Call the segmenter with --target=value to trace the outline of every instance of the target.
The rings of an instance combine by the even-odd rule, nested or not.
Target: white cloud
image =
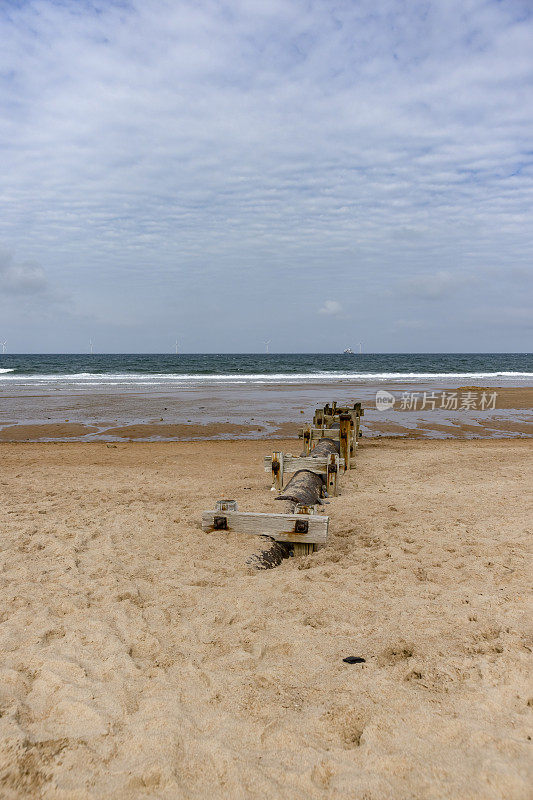
[[[449,271],[441,270],[434,273],[424,274],[420,274],[416,276],[404,279],[400,284],[400,289],[403,294],[429,300],[439,300],[453,294],[467,286],[477,282],[476,277],[462,272],[455,273]]]
[[[46,276],[42,267],[36,264],[28,263],[19,263],[15,262],[10,254],[0,252],[0,292],[12,294],[34,294],[44,292],[47,288]]]
[[[371,347],[398,345],[382,338],[382,300],[386,287],[395,287],[420,307],[404,312],[428,319],[425,302],[455,300],[458,272],[500,271],[476,287],[476,301],[489,317],[506,293],[509,307],[519,300],[504,281],[508,270],[532,272],[533,182],[530,157],[533,11],[529,0],[451,0],[446,3],[375,1],[310,3],[300,0],[221,3],[216,0],[134,0],[128,3],[34,0],[30,3],[0,4],[0,241],[23,262],[41,263],[51,283],[73,294],[81,311],[129,315],[165,338],[179,315],[194,347],[241,348],[243,331],[278,312],[277,328],[288,346],[315,347],[317,332],[303,329],[300,313],[316,305],[316,291],[333,282],[346,308],[358,308]],[[218,329],[217,302],[223,294],[241,299],[223,330]],[[461,337],[465,315],[451,306],[455,335]]]
[[[319,308],[319,313],[325,315],[333,315],[337,316],[342,313],[343,309],[341,304],[337,301],[333,300],[326,300],[323,305],[323,306]]]

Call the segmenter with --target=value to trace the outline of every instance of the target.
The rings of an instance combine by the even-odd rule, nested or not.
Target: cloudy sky
[[[529,0],[261,0],[1,0],[0,13],[0,336],[13,352],[86,352],[90,336],[100,352],[170,352],[177,336],[186,352],[263,351],[266,338],[272,340],[271,351],[339,351],[362,340],[367,351],[532,351],[533,180],[533,3]]]

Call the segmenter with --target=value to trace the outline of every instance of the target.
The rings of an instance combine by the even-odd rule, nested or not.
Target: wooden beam
[[[359,413],[363,416],[364,412],[361,402],[356,402],[352,405],[340,406],[335,403],[327,404],[321,408],[320,407],[316,409],[316,412],[322,412],[326,415],[337,415],[337,416],[341,413],[350,413],[354,412]]]
[[[364,411],[360,408],[354,408],[346,407],[340,408],[338,406],[334,414],[328,413],[323,409],[316,409],[313,419],[313,427],[320,427],[329,428],[334,425],[338,425],[339,419],[341,413],[350,414],[355,424],[360,423],[360,417],[364,415]],[[356,404],[356,406],[360,407],[360,403]]]
[[[330,456],[315,456],[311,455],[298,457],[288,453],[283,453],[283,475],[291,474],[301,469],[305,469],[326,474]],[[264,471],[273,475],[272,460],[272,456],[264,456]],[[340,459],[339,467],[344,471],[344,460]],[[277,488],[282,488],[277,486],[273,480],[273,485]]]
[[[299,438],[304,438],[304,454],[308,456],[314,440],[326,438],[342,441],[340,426],[340,421],[338,428],[313,428],[309,426],[298,431]],[[346,418],[343,424],[344,426],[343,430],[347,428],[349,432],[348,433],[349,450],[352,457],[352,461],[346,461],[346,457],[341,448],[341,454],[345,461],[345,470],[355,467],[355,461],[353,458],[358,444],[358,440],[356,436],[357,429],[352,418],[348,415],[344,415]]]
[[[296,513],[292,514],[255,513],[211,510],[202,512],[202,529],[207,532],[226,531],[245,533],[262,536],[269,536],[277,541],[304,544],[325,544],[327,539],[329,517],[318,514],[305,515]]]
[[[336,441],[340,439],[340,428],[316,428],[309,426],[307,426],[299,430],[298,435],[300,439],[304,439],[304,449],[307,441],[309,447],[313,441],[325,438],[330,438]],[[351,435],[355,439],[355,428],[350,425]],[[309,453],[309,449],[306,454],[307,455]]]

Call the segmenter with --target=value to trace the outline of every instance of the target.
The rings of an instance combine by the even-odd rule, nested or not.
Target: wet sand
[[[258,573],[245,564],[259,546],[255,537],[201,531],[200,514],[221,497],[235,497],[243,510],[279,511],[261,464],[269,445],[263,441],[228,442],[1,444],[2,568],[0,587],[0,797],[10,800],[39,797],[45,800],[195,800],[235,798],[297,800],[364,798],[370,800],[529,800],[533,778],[531,752],[533,694],[530,681],[533,637],[528,596],[531,573],[529,492],[533,477],[530,440],[426,441],[375,439],[358,448],[357,467],[342,480],[342,494],[326,506],[331,519],[328,546],[319,552]],[[355,654],[366,662],[349,666],[342,658]],[[278,445],[294,452],[294,439]]]
[[[278,439],[296,435],[303,422],[311,420],[315,407],[336,398],[341,403],[361,401],[366,412],[363,422],[363,435],[368,436],[407,436],[411,438],[477,438],[533,436],[533,387],[494,387],[470,386],[437,388],[410,384],[388,388],[395,400],[394,407],[384,410],[376,409],[376,391],[387,387],[352,386],[294,385],[255,387],[212,387],[207,394],[194,390],[182,390],[173,394],[148,393],[131,390],[127,393],[88,393],[80,394],[54,392],[44,395],[2,395],[0,409],[0,441],[58,441],[62,440],[109,441],[133,440],[144,441],[258,438]],[[457,394],[457,408],[440,409],[442,391]],[[438,398],[433,409],[429,401],[424,408],[424,394],[436,393]],[[416,395],[415,407],[404,407],[403,395]],[[483,395],[487,401],[496,392],[494,407],[481,408]],[[470,400],[476,407],[460,408]]]

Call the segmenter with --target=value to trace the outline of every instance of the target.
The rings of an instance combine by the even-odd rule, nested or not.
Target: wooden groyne
[[[214,509],[202,513],[202,529],[209,532],[232,531],[270,538],[270,549],[254,559],[259,568],[274,565],[292,549],[294,555],[306,554],[326,545],[330,518],[323,514],[324,498],[340,494],[340,478],[343,472],[355,467],[355,456],[361,435],[360,420],[364,413],[360,402],[350,406],[339,406],[335,402],[315,410],[312,423],[299,430],[299,438],[303,440],[303,452],[298,456],[277,451],[264,458],[264,469],[271,474],[273,490],[279,491],[276,500],[287,502],[287,513],[239,512],[236,500],[219,500]]]

